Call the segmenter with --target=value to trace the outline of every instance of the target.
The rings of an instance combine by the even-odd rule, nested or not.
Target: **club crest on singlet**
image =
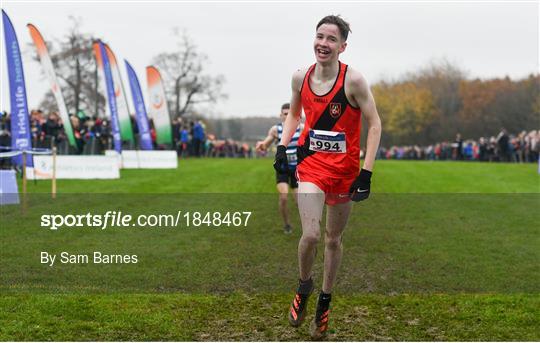
[[[339,103],[330,103],[329,105],[329,109],[330,115],[334,118],[336,118],[340,116],[341,114],[341,104]]]

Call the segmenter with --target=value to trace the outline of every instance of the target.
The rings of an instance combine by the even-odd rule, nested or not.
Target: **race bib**
[[[344,132],[339,132],[320,130],[310,130],[309,134],[310,138],[310,144],[309,149],[313,151],[321,152],[336,153],[346,153],[346,137]]]
[[[297,161],[297,156],[296,152],[294,153],[287,153],[287,159],[289,164],[295,164]]]

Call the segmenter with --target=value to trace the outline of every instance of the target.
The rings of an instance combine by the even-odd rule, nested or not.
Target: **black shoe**
[[[284,226],[283,230],[285,234],[291,234],[292,232],[292,227],[288,224]]]
[[[310,296],[313,290],[313,283],[310,278],[310,284],[307,288],[307,292],[301,289],[303,287],[299,286],[292,302],[288,316],[289,323],[294,327],[299,327],[305,319],[305,315],[308,302]]]
[[[316,314],[314,319],[311,323],[310,328],[310,334],[311,338],[315,340],[319,340],[325,338],[327,333],[328,328],[329,314],[331,295],[329,294],[325,294],[321,292],[317,303]]]

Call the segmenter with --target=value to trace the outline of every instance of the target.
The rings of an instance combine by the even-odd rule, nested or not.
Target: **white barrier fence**
[[[172,150],[123,150],[120,156],[115,150],[107,150],[104,155],[113,157],[117,159],[118,166],[125,169],[176,169],[178,166],[178,160],[176,151]]]
[[[56,157],[56,179],[116,179],[120,178],[119,168],[116,157],[110,156],[60,155]],[[27,168],[27,177],[31,179],[51,179],[53,172],[53,161],[52,156],[34,156],[34,168]]]

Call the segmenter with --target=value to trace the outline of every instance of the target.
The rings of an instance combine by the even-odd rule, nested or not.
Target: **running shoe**
[[[288,224],[286,225],[285,225],[283,229],[285,234],[291,234],[292,232],[292,227]]]
[[[311,322],[310,329],[310,335],[313,340],[319,340],[325,338],[327,333],[328,328],[329,312],[331,296],[329,294],[325,294],[321,293],[318,300],[317,305],[315,319]]]
[[[299,286],[292,302],[288,316],[289,323],[294,327],[299,327],[305,319],[305,315],[308,302],[310,296],[313,290],[313,285],[311,281],[311,285],[307,293],[301,292],[301,287]]]

